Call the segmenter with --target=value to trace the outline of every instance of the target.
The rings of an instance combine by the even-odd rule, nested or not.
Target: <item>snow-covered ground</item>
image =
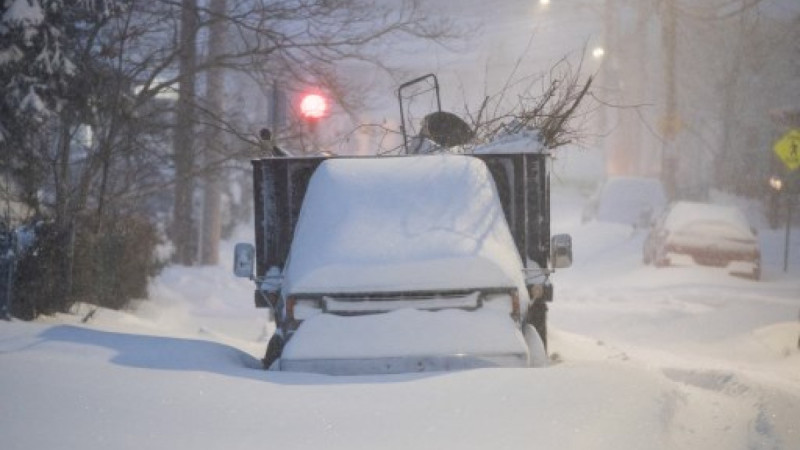
[[[252,285],[229,274],[230,246],[221,267],[167,269],[151,286],[151,299],[126,312],[97,311],[83,324],[89,308],[32,323],[0,321],[0,449],[173,449],[302,448],[351,449],[398,448],[701,449],[800,449],[800,354],[798,348],[800,297],[800,229],[795,229],[789,273],[783,273],[783,230],[760,230],[764,259],[764,281],[758,282],[732,277],[717,269],[698,267],[655,268],[641,265],[642,233],[617,224],[579,223],[583,198],[573,190],[555,186],[553,232],[572,232],[575,250],[575,266],[555,273],[556,299],[551,308],[550,350],[555,363],[545,369],[482,369],[457,372],[363,377],[342,377],[261,371],[259,362],[272,329],[266,312],[252,307]]]

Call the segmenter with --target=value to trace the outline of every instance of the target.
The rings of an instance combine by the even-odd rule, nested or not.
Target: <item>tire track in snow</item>
[[[748,379],[745,375],[726,370],[673,368],[662,368],[662,374],[674,387],[665,397],[665,419],[676,448],[771,450],[793,449],[800,448],[800,431],[795,423],[798,416],[798,398],[793,392],[786,392],[773,386],[769,387]]]

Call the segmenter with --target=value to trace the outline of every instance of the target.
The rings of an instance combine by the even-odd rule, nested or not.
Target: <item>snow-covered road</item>
[[[576,251],[576,265],[554,276],[559,290],[551,310],[551,322],[557,330],[553,351],[563,351],[565,362],[589,360],[604,364],[614,361],[659,375],[663,383],[661,424],[670,436],[666,448],[796,448],[800,443],[800,365],[799,335],[800,283],[798,279],[799,242],[796,238],[791,249],[794,256],[790,272],[782,272],[782,233],[764,228],[760,234],[765,272],[761,282],[731,276],[721,269],[689,265],[659,269],[641,264],[641,250],[645,232],[618,225],[593,222],[581,225],[576,214],[581,199],[568,193],[554,201],[555,229],[572,232]],[[580,339],[585,345],[577,349],[570,348]]]
[[[252,308],[250,283],[232,278],[228,267],[170,268],[151,286],[152,299],[127,312],[98,311],[86,325],[79,322],[88,309],[31,323],[0,322],[0,424],[3,449],[318,448],[430,448],[687,449],[800,449],[800,353],[796,347],[800,328],[797,315],[800,308],[800,239],[796,239],[789,273],[782,272],[782,251],[765,254],[765,281],[757,282],[732,277],[716,269],[695,267],[651,268],[640,264],[641,234],[617,225],[579,222],[581,196],[556,190],[554,197],[554,232],[567,231],[574,235],[576,265],[555,275],[556,299],[551,308],[551,353],[556,361],[549,369],[487,369],[447,373],[374,377],[340,377],[264,372],[257,367],[271,329],[266,313]],[[782,250],[780,233],[761,230],[762,247]]]

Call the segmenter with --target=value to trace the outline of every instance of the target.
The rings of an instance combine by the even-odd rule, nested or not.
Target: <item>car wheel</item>
[[[273,334],[268,344],[265,356],[262,360],[263,368],[268,371],[272,365],[276,360],[280,358],[284,344],[283,337],[278,334]]]

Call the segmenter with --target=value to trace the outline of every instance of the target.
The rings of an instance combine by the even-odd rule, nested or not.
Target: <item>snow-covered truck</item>
[[[553,269],[571,265],[571,240],[567,234],[550,237],[548,153],[533,152],[377,157],[295,157],[254,159],[255,244],[237,244],[233,272],[256,281],[255,306],[271,308],[276,326],[263,361],[265,369],[340,374],[393,373],[483,367],[534,367],[547,365],[547,304],[554,294],[548,278]]]

